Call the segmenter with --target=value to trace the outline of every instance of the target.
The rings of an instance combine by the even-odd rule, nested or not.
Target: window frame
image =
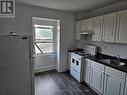
[[[55,50],[54,50],[54,26],[51,26],[51,25],[38,25],[36,24],[34,25],[34,53],[35,55],[53,55]],[[52,42],[44,42],[44,41],[43,42],[39,42],[40,41],[36,42],[36,31],[35,30],[36,30],[36,28],[42,28],[42,29],[52,29],[52,32],[53,32],[53,39],[51,39],[52,40]],[[52,43],[53,44],[52,49],[53,52],[50,52],[50,53],[44,53],[42,54],[42,53],[36,53],[36,51],[35,51],[35,47],[38,47],[35,45],[36,43]],[[48,28],[47,26],[51,26],[51,28]],[[43,40],[48,40],[48,39],[43,39]],[[40,40],[41,40],[41,39]],[[50,40],[50,39],[49,40]],[[40,51],[41,52],[41,51]],[[42,51],[43,52],[43,51]]]

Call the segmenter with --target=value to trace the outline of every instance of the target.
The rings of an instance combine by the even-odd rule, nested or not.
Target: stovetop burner
[[[87,56],[92,55],[96,55],[97,51],[97,47],[92,45],[85,45],[83,51],[76,52],[76,54],[80,55],[81,56]]]

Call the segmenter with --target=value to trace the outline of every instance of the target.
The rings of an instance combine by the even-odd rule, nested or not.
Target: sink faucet
[[[120,61],[120,55],[118,53],[117,57],[119,63]]]

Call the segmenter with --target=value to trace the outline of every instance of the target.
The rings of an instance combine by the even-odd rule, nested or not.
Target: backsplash
[[[76,47],[79,48],[83,48],[85,44],[88,44],[86,43],[91,44],[101,47],[100,48],[99,52],[103,54],[114,56],[117,56],[119,54],[121,58],[127,59],[127,44],[121,44],[109,43],[95,42],[91,42],[88,40],[79,40],[81,41],[76,41]]]

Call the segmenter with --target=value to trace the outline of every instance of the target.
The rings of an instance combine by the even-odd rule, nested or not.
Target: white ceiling
[[[118,1],[121,1],[119,0],[16,0],[17,3],[22,3],[36,6],[48,8],[60,10],[67,11],[76,12],[89,10],[100,7],[110,4],[114,3]]]

